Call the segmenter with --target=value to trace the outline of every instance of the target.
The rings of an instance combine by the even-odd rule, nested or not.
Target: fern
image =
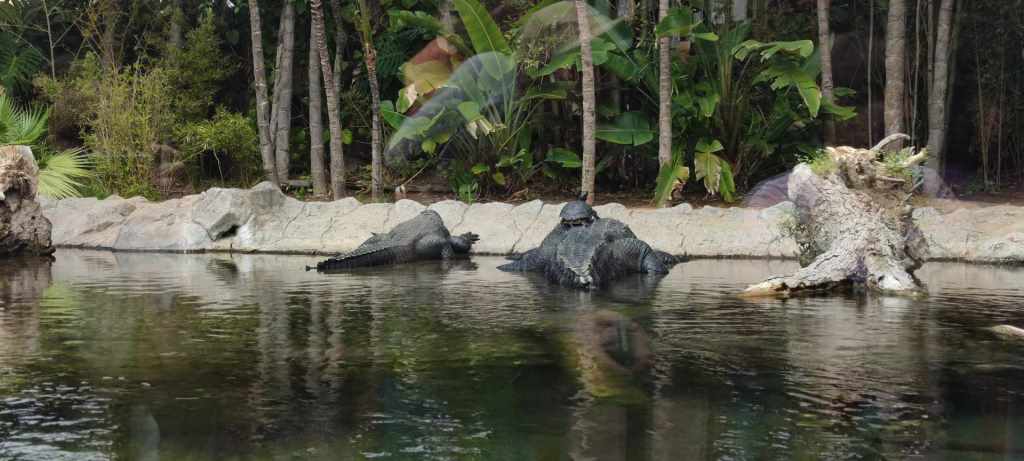
[[[91,177],[92,173],[88,168],[92,165],[82,148],[75,148],[52,154],[40,156],[39,193],[50,198],[58,199],[81,196],[80,190],[82,186],[81,180]]]
[[[15,106],[10,96],[5,94],[0,94],[0,145],[13,144],[19,144],[26,145],[35,143],[46,131],[49,110],[40,108],[21,109]]]

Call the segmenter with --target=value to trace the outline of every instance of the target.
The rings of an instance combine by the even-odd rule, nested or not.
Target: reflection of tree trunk
[[[257,102],[256,108],[259,133],[260,148],[264,172],[267,180],[277,184],[278,182],[274,152],[274,147],[271,142],[271,136],[268,116],[269,112],[266,80],[264,66],[264,60],[259,6],[257,0],[249,0],[249,9],[254,76]]]
[[[797,241],[813,261],[790,276],[773,278],[748,288],[744,294],[751,296],[787,295],[806,291],[829,290],[855,284],[876,290],[913,293],[921,288],[911,273],[923,262],[927,246],[911,217],[912,207],[907,203],[910,178],[895,177],[876,159],[878,146],[873,151],[843,147],[827,149],[827,154],[835,166],[834,171],[817,174],[806,164],[798,165],[789,177],[789,197],[797,207]],[[908,169],[924,160],[922,155],[915,155],[902,164]]]
[[[825,102],[834,102],[833,87],[832,59],[831,54],[832,47],[831,43],[829,23],[830,13],[829,11],[831,0],[817,0],[817,11],[819,44],[821,67],[821,80],[822,100]],[[827,145],[834,145],[836,141],[836,137],[835,124],[831,116],[827,116],[824,123],[825,129],[825,140]]]
[[[659,143],[658,156],[660,173],[672,166],[672,148],[671,101],[672,93],[670,49],[671,38],[666,36],[658,39],[659,59]],[[668,14],[669,0],[659,0],[659,21],[663,20]]]
[[[319,56],[315,38],[315,29],[311,23],[308,64],[309,96],[309,120],[310,142],[311,172],[314,195],[318,197],[326,197],[328,192],[324,160],[322,114],[322,92]]]
[[[955,61],[951,59],[952,23],[954,0],[942,0],[939,12],[935,43],[933,74],[928,102],[928,124],[929,128],[928,145],[930,155],[928,166],[937,171],[941,171],[946,129],[946,107],[948,87],[950,76],[950,67]]]
[[[295,33],[295,9],[291,1],[286,1],[281,21],[281,28],[282,34],[279,38],[279,49],[282,49],[280,66],[276,70],[280,78],[278,82],[280,86],[275,86],[274,91],[276,106],[271,109],[277,112],[274,140],[276,145],[275,154],[276,168],[279,181],[287,181],[289,168],[289,140],[291,117],[291,106],[293,87],[294,49]]]
[[[327,95],[327,102],[330,134],[331,170],[331,187],[333,199],[339,199],[345,196],[345,177],[341,138],[342,134],[339,107],[339,100],[338,95],[333,85],[324,85]],[[325,82],[334,82],[334,77],[326,42],[322,0],[311,0],[311,9],[318,51],[320,56],[321,68]]]
[[[890,0],[886,30],[885,87],[885,118],[886,136],[904,132],[904,117],[906,34],[906,7],[905,0]],[[903,142],[894,143],[897,150]]]
[[[576,9],[581,52],[582,70],[582,180],[581,191],[587,192],[587,203],[593,203],[596,170],[595,159],[595,135],[596,111],[595,80],[591,46],[591,34],[589,22],[589,6],[582,0],[574,0]]]

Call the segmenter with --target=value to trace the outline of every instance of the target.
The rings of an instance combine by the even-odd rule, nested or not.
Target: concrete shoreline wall
[[[56,246],[131,251],[203,252],[210,251],[312,254],[334,254],[354,249],[374,232],[384,232],[428,207],[410,200],[387,203],[362,204],[353,197],[331,202],[302,202],[286,196],[270,183],[262,183],[251,189],[211,189],[203,193],[163,202],[150,202],[140,198],[42,200],[43,214],[53,222],[53,241]],[[636,234],[656,248],[677,255],[718,258],[795,258],[798,250],[795,241],[783,230],[792,218],[792,204],[787,202],[763,209],[703,207],[697,210],[686,204],[664,209],[629,209],[617,203],[595,207],[601,217],[620,219],[632,228]],[[933,208],[919,208],[914,215],[931,246],[931,259],[987,263],[1024,263],[1024,207],[995,206],[986,208],[964,209],[944,214]],[[562,203],[547,204],[537,200],[517,205],[493,202],[469,205],[448,199],[428,206],[439,213],[453,234],[471,231],[482,237],[474,249],[474,254],[510,254],[534,248],[556,224]]]

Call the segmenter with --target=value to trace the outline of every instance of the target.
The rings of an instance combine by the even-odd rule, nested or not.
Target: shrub
[[[192,167],[202,170],[206,160],[212,161],[222,181],[228,176],[234,176],[242,183],[247,185],[259,180],[262,176],[257,131],[251,120],[240,114],[230,112],[223,108],[218,108],[213,119],[186,124],[176,130],[175,137],[186,162]]]
[[[220,49],[221,44],[212,15],[207,14],[203,17],[197,27],[188,33],[184,47],[180,49],[169,48],[165,56],[157,66],[166,72],[167,80],[173,91],[172,97],[175,114],[180,121],[192,121],[207,118],[210,114],[215,96],[223,81],[234,71],[235,65]]]

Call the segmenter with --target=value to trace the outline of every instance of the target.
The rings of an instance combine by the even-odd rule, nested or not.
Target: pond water
[[[136,459],[140,460],[341,459],[675,460],[682,459],[1024,459],[1024,346],[994,337],[984,329],[998,323],[1024,324],[1024,269],[930,263],[918,272],[931,291],[926,299],[851,296],[750,302],[732,295],[747,284],[793,268],[793,262],[747,261],[696,261],[679,265],[664,279],[630,278],[604,291],[588,293],[550,287],[542,278],[497,272],[500,258],[475,258],[470,262],[417,264],[332,275],[303,271],[315,258],[266,255],[186,255],[111,253],[64,250],[53,264],[27,260],[7,261],[0,270],[0,459]]]

